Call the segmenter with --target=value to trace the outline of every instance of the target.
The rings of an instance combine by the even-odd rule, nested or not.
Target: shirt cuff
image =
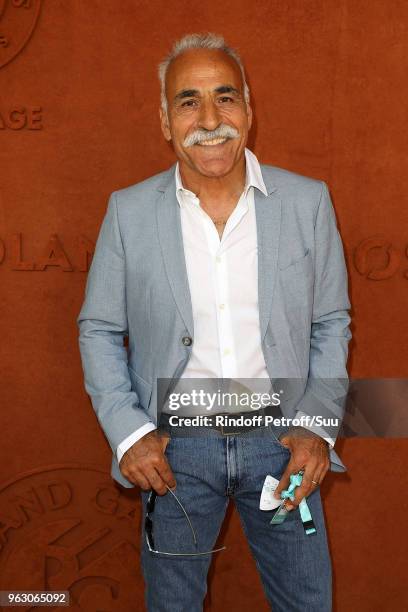
[[[301,411],[297,411],[297,412],[294,418],[301,419],[303,416],[303,422],[299,425],[306,429],[318,435],[324,439],[328,443],[330,448],[334,448],[335,440],[327,435],[327,432],[322,428],[318,426],[312,425],[307,424],[311,419],[310,415],[307,415]]]
[[[156,426],[151,422],[146,423],[146,424],[139,428],[127,437],[118,445],[117,450],[117,458],[119,464],[121,460],[126,451],[142,437],[150,432],[155,430]]]

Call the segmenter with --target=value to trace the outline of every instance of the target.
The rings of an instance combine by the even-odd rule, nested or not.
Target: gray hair
[[[240,69],[242,77],[244,89],[244,96],[246,103],[249,103],[249,89],[246,81],[244,69],[241,60],[237,51],[226,44],[222,36],[209,32],[205,34],[188,34],[175,42],[170,52],[158,66],[158,74],[161,87],[161,106],[163,111],[167,116],[168,107],[165,88],[165,83],[167,71],[171,63],[177,56],[186,51],[192,49],[217,49],[224,52],[235,60]]]

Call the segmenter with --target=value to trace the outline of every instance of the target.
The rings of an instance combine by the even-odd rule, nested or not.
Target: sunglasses
[[[204,552],[178,553],[160,551],[155,549],[153,533],[153,522],[152,517],[154,510],[157,497],[156,491],[152,490],[149,495],[146,506],[145,529],[146,541],[150,552],[163,555],[183,557],[200,556],[207,555],[227,549],[225,546]],[[183,505],[174,492],[166,485],[167,488],[181,509],[188,523],[193,538],[194,546],[197,547],[197,538],[191,521]]]

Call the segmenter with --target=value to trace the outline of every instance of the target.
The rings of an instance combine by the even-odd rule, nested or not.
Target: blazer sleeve
[[[84,376],[85,388],[90,397],[97,417],[115,456],[120,443],[133,432],[152,421],[139,405],[138,395],[132,390],[127,363],[127,350],[124,344],[124,337],[128,335],[125,282],[125,256],[118,219],[117,201],[115,192],[110,195],[107,210],[100,229],[91,266],[88,274],[83,305],[77,319],[79,330],[79,345]]]
[[[309,363],[309,374],[305,393],[296,408],[304,414],[311,417],[308,423],[322,426],[334,443],[342,424],[349,382],[346,366],[348,354],[348,343],[351,338],[349,310],[351,306],[349,301],[347,271],[341,238],[338,230],[334,211],[326,183],[322,182],[321,195],[315,221],[315,262],[314,295],[311,328]],[[318,421],[325,418],[327,422]]]

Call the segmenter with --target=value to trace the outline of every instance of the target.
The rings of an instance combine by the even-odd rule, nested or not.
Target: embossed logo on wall
[[[80,235],[77,239],[75,247],[75,253],[78,263],[75,268],[71,262],[71,255],[67,253],[60,237],[56,234],[52,234],[49,239],[44,241],[44,246],[41,252],[38,253],[35,260],[24,255],[24,248],[25,242],[21,233],[17,233],[12,235],[6,247],[6,242],[0,238],[0,265],[6,260],[6,253],[10,256],[11,269],[14,271],[43,271],[53,268],[58,268],[63,271],[71,272],[75,270],[83,272],[87,272],[91,262],[95,247],[95,243],[83,235]]]
[[[41,0],[0,0],[0,68],[12,61],[24,48],[31,37],[38,20],[41,4]]]
[[[76,244],[67,251],[60,236],[53,234],[43,242],[43,249],[33,256],[26,256],[25,252],[30,241],[20,233],[15,233],[8,239],[0,237],[0,269],[5,266],[8,259],[11,270],[16,271],[44,271],[56,268],[66,272],[88,272],[95,248],[95,242],[80,234],[76,240]],[[361,241],[353,251],[353,264],[357,272],[367,280],[386,280],[396,276],[402,279],[408,279],[408,268],[406,268],[406,261],[408,257],[408,246],[404,249],[398,249],[386,238],[382,236],[373,236]],[[71,257],[72,253],[77,261],[76,265],[73,265]]]
[[[33,130],[40,130],[43,128],[42,121],[42,106],[36,106],[27,107],[16,105],[4,110],[0,107],[0,130],[20,130],[24,129]]]
[[[357,271],[368,280],[386,280],[391,278],[398,274],[403,278],[408,278],[408,270],[404,270],[400,273],[405,256],[408,257],[408,246],[406,247],[405,252],[401,249],[396,248],[386,237],[378,235],[363,240],[359,243],[354,252],[354,265]]]
[[[0,590],[70,590],[71,610],[119,612],[141,609],[143,597],[142,579],[139,568],[139,550],[140,532],[139,503],[129,494],[125,495],[113,482],[107,473],[93,467],[72,464],[50,466],[25,473],[0,487]],[[19,609],[31,610],[30,606]]]

